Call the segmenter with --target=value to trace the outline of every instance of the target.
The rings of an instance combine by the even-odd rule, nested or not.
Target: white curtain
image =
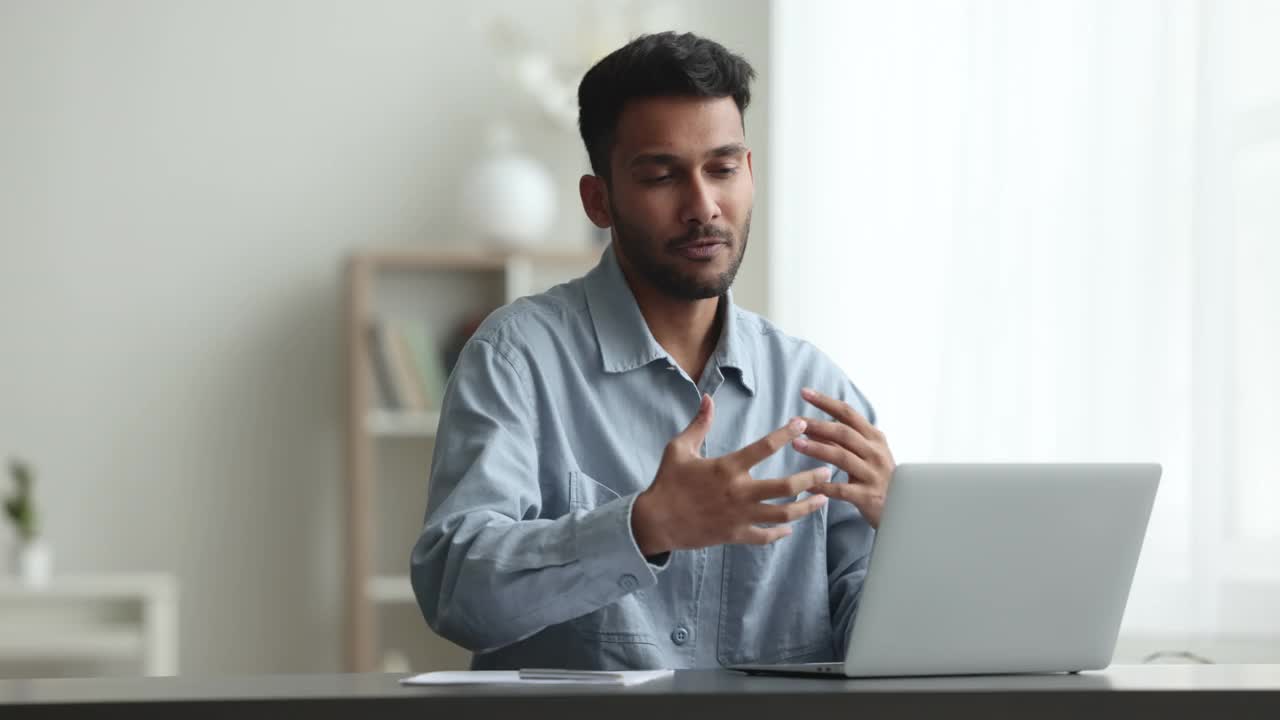
[[[772,185],[771,313],[785,329],[810,339],[835,358],[874,403],[899,460],[1155,460],[1165,472],[1125,622],[1125,632],[1141,636],[1280,632],[1280,351],[1280,50],[1280,2],[975,0],[783,1],[773,6],[772,154],[756,164]]]

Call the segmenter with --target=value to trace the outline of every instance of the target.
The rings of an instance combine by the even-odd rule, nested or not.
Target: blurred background
[[[1122,630],[1116,661],[1280,661],[1280,135],[1280,0],[858,0],[575,0],[436,2],[401,0],[0,0],[0,450],[5,519],[0,535],[0,675],[223,674],[463,667],[467,655],[431,635],[407,591],[407,556],[424,511],[435,407],[452,352],[487,309],[584,272],[604,247],[579,207],[575,181],[589,166],[575,127],[577,81],[590,64],[639,33],[669,29],[699,32],[744,55],[760,73],[746,121],[758,187],[750,251],[735,286],[735,300],[830,353],[874,403],[899,460],[1158,460],[1166,470]]]

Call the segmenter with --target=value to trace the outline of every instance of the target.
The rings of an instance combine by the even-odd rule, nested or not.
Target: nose
[[[705,225],[720,217],[720,209],[713,188],[704,178],[699,177],[694,179],[685,185],[686,191],[682,197],[681,214],[680,219],[682,223],[694,225]]]

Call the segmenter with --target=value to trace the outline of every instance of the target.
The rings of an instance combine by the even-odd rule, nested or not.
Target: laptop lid
[[[896,469],[870,560],[845,663],[846,676],[873,676],[1071,671],[1106,667],[1110,662],[1161,472],[1158,464],[902,464]]]

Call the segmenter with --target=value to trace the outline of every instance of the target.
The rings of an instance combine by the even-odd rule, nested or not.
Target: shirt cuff
[[[640,550],[634,535],[632,520],[634,505],[639,493],[621,498],[626,501],[626,531],[629,539],[636,552],[642,556],[655,574],[660,573],[669,566],[672,555],[670,551],[651,556],[644,556]]]
[[[665,569],[671,560],[669,552],[663,564],[656,565],[649,562],[641,552],[635,540],[631,525],[632,510],[638,493],[620,497],[597,507],[590,515],[586,523],[579,528],[576,539],[576,553],[578,557],[591,559],[592,570],[590,574],[597,576],[611,576],[619,589],[625,594],[657,584],[657,573]]]

